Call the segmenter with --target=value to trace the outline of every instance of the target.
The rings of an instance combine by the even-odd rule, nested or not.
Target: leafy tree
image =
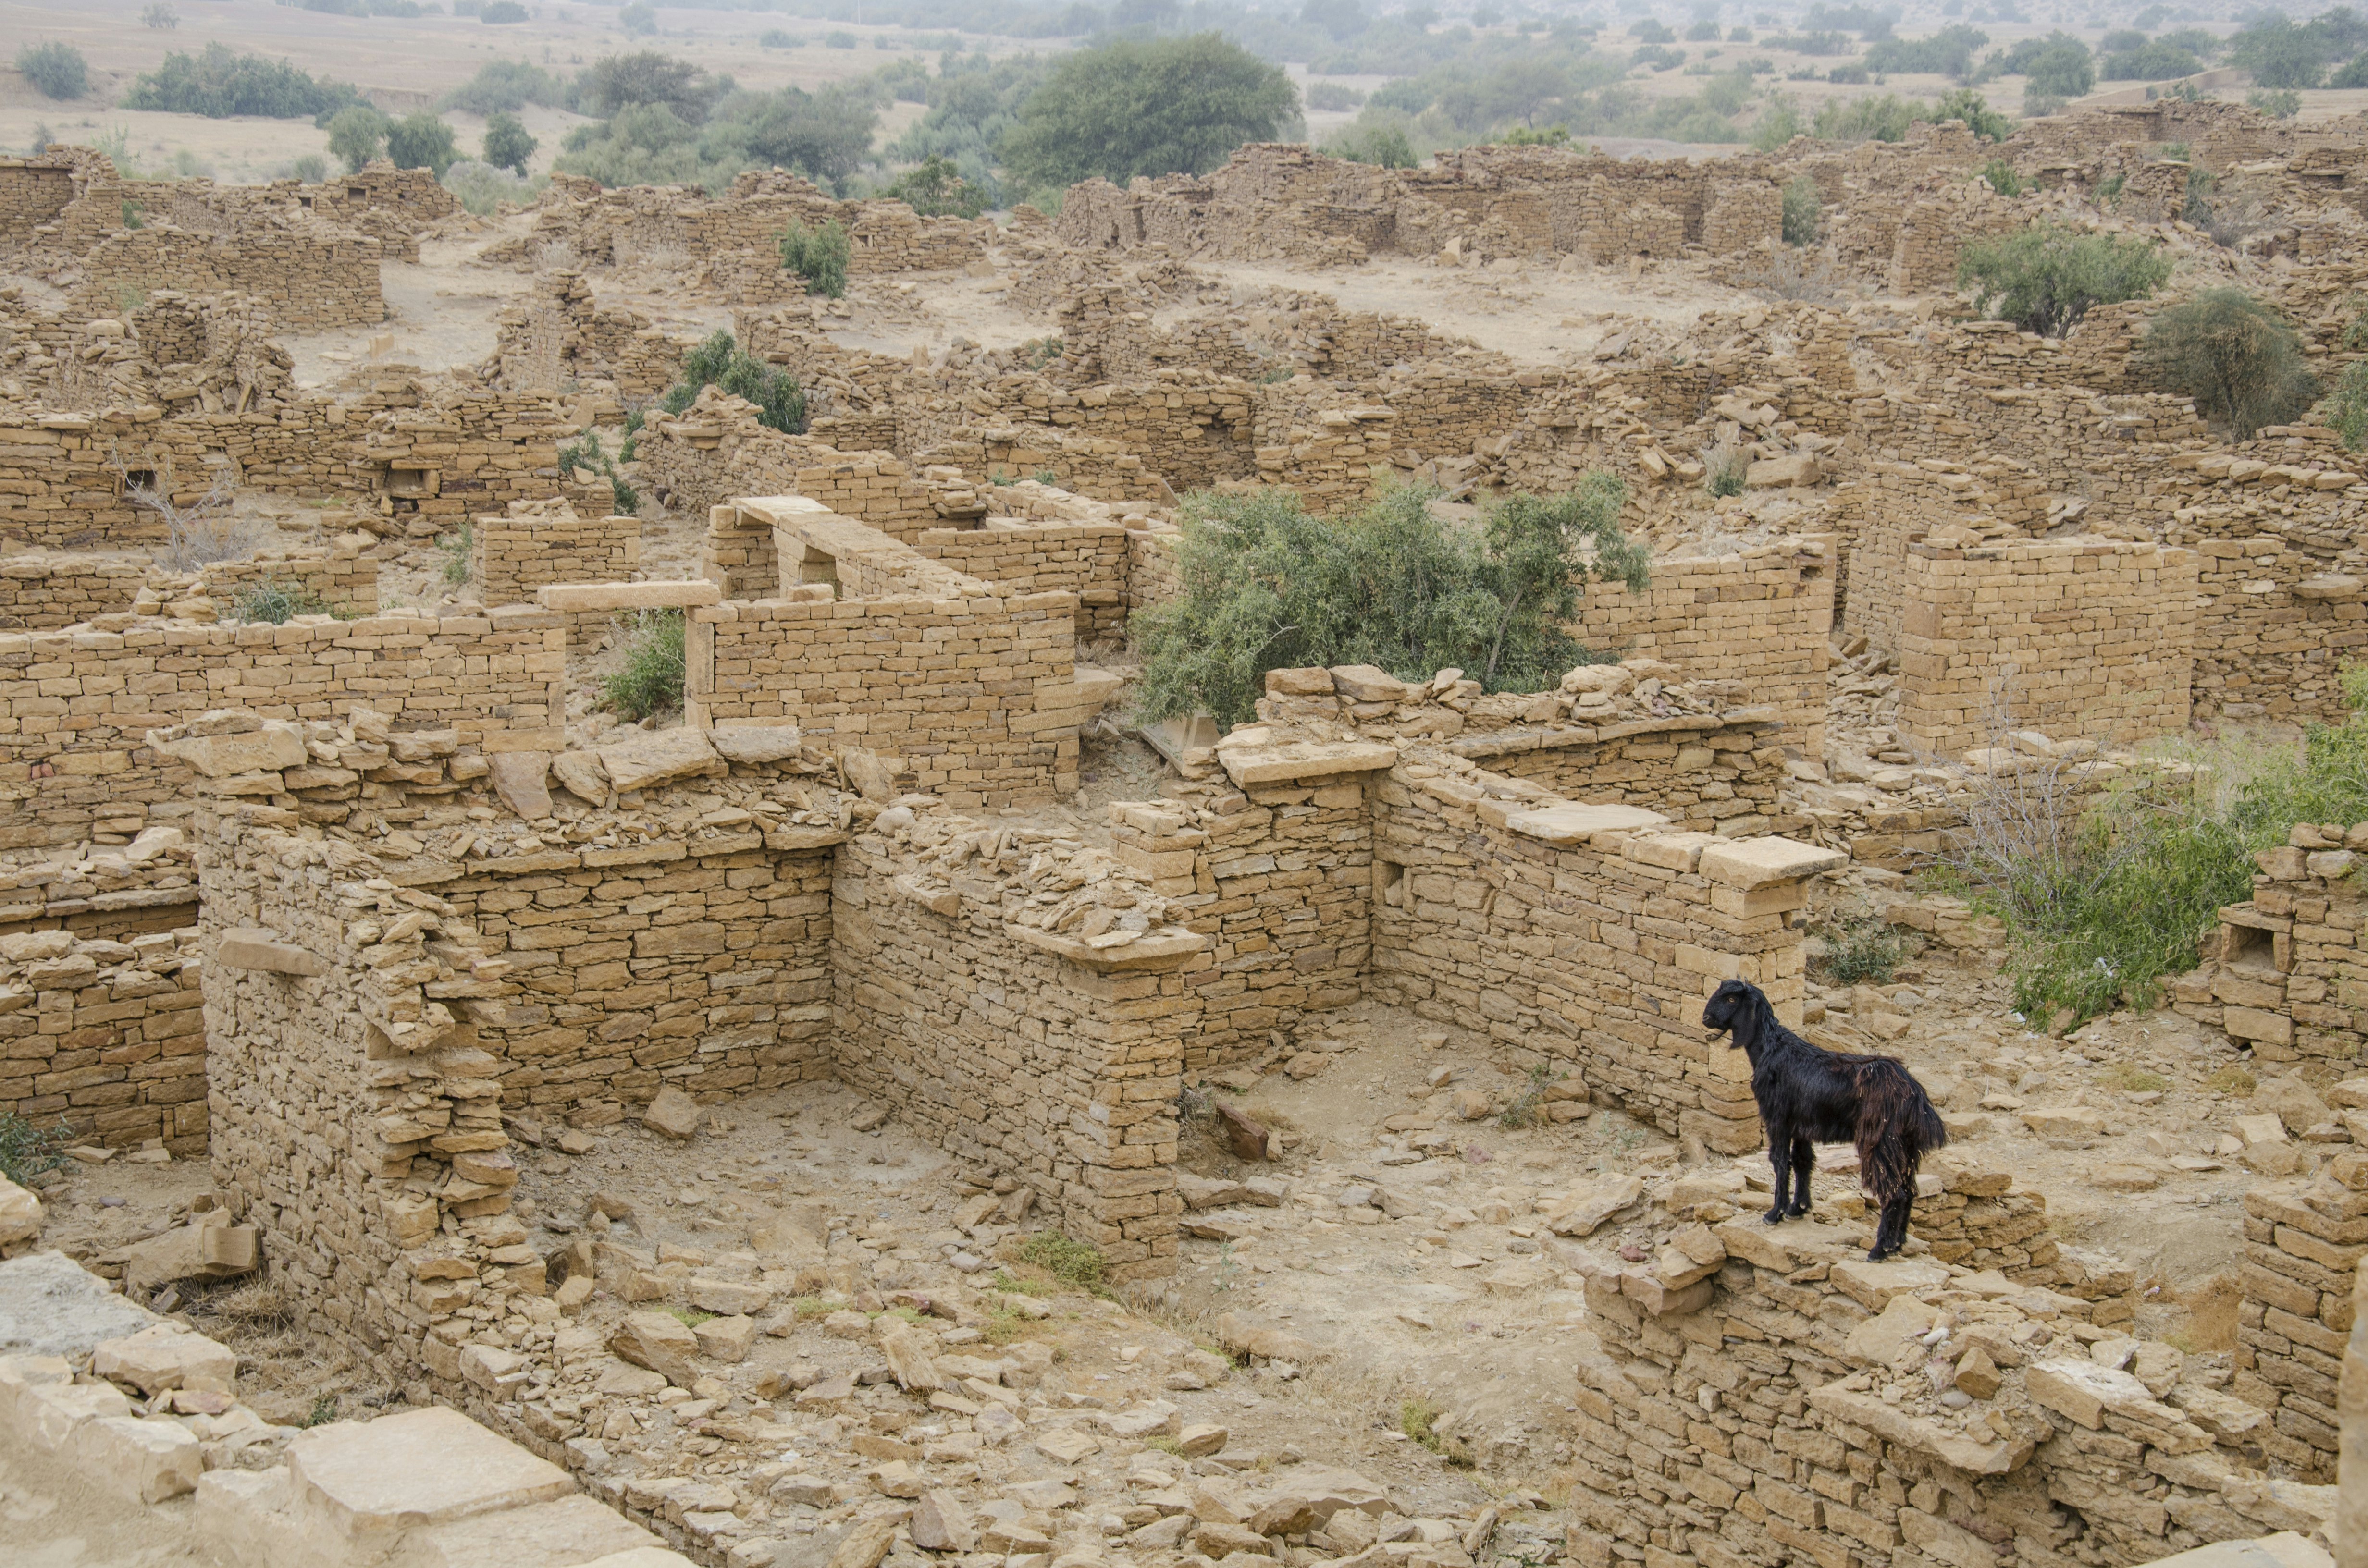
[[[1968,79],[1974,71],[1975,52],[1988,42],[1988,35],[1969,25],[1955,23],[1927,38],[1917,40],[1887,40],[1870,46],[1861,62],[1872,72],[1888,74],[1939,74],[1961,80]]]
[[[64,43],[54,40],[23,48],[16,56],[16,66],[27,81],[50,99],[63,101],[81,97],[88,89],[87,65],[81,51]]]
[[[1065,185],[1098,175],[1121,186],[1137,175],[1200,174],[1216,166],[1246,142],[1274,140],[1297,109],[1296,92],[1281,68],[1265,63],[1213,32],[1187,38],[1117,42],[1064,54],[1019,110],[1019,122],[1003,139],[1002,154],[1014,175],[1029,185]]]
[[[737,346],[730,331],[719,330],[685,358],[682,379],[658,401],[667,414],[678,415],[688,408],[705,386],[712,385],[757,405],[759,423],[786,434],[803,434],[807,426],[806,401],[795,378],[780,368],[760,361]]]
[[[142,20],[144,26],[156,30],[170,30],[177,28],[179,18],[173,6],[162,0],[154,0],[142,11]]]
[[[917,215],[976,218],[986,209],[983,195],[961,176],[958,166],[951,160],[934,154],[886,187],[881,195],[905,201]]]
[[[2227,40],[2228,62],[2250,71],[2257,85],[2266,88],[2310,88],[2318,86],[2329,63],[2358,52],[2365,38],[2361,20],[2346,8],[2336,8],[2304,25],[2275,13],[2262,17]]]
[[[480,22],[490,25],[504,25],[522,23],[529,19],[529,14],[525,6],[517,0],[489,0],[479,12]]]
[[[1645,17],[1632,25],[1629,30],[1630,36],[1643,44],[1655,45],[1673,43],[1677,38],[1676,32],[1665,24],[1650,17]]]
[[[2094,85],[2096,75],[2093,61],[2086,45],[2063,35],[2055,35],[2047,47],[2032,54],[2023,66],[2027,92],[2053,98],[2072,98],[2087,94]]]
[[[2044,335],[2061,336],[2093,306],[2149,296],[2169,278],[2172,264],[2154,243],[2108,234],[2084,233],[2044,222],[1998,238],[1968,244],[1960,253],[1958,285],[1974,292],[1975,308]]]
[[[1357,0],[1306,0],[1300,16],[1303,24],[1320,29],[1336,40],[1345,40],[1367,29],[1372,24]]]
[[[483,140],[484,162],[497,167],[510,169],[522,176],[526,174],[529,161],[540,144],[514,114],[501,110],[489,117]]]
[[[2166,389],[2191,396],[2205,416],[2227,427],[2237,439],[2248,439],[2262,426],[2290,422],[2316,401],[2317,388],[2294,330],[2275,309],[2236,288],[2207,289],[2192,301],[2165,309],[2154,317],[2135,364],[2141,373]]]
[[[2293,88],[2269,91],[2255,91],[2248,94],[2247,104],[2276,119],[2292,119],[2298,115],[2302,105],[2298,94]]]
[[[349,173],[357,173],[381,153],[393,125],[381,112],[368,104],[354,104],[341,109],[330,119],[327,126],[329,153],[343,161]]]
[[[878,116],[870,100],[846,88],[827,88],[816,93],[789,85],[773,93],[742,93],[726,99],[712,119],[705,150],[710,158],[737,162],[739,166],[779,166],[794,169],[823,181],[841,180],[870,157]]]
[[[2021,197],[2031,187],[2020,176],[2009,160],[2003,157],[1994,157],[1980,171],[1981,176],[1998,194],[2009,198]]]
[[[2132,27],[2108,30],[2100,40],[2098,46],[2099,51],[2105,53],[2133,51],[2143,47],[2147,42],[2146,34]]]
[[[1961,120],[1978,136],[1989,141],[2003,141],[2013,133],[2013,120],[2004,113],[1990,108],[1981,92],[1970,87],[1962,87],[1944,95],[1934,104],[1930,119],[1935,123],[1953,119]]]
[[[663,106],[689,126],[702,123],[729,85],[695,65],[653,50],[602,58],[583,74],[580,94],[585,112],[605,119],[636,106]]]
[[[657,29],[657,16],[655,6],[644,0],[636,0],[620,9],[619,24],[628,35],[640,37],[654,35]]]
[[[538,66],[523,61],[496,60],[483,64],[470,81],[444,96],[439,108],[484,116],[516,111],[529,103],[549,107],[565,107],[567,95],[564,85]]]
[[[1433,512],[1434,491],[1395,489],[1344,517],[1312,517],[1290,490],[1196,494],[1188,499],[1178,559],[1181,596],[1136,614],[1130,628],[1144,665],[1138,712],[1147,722],[1205,708],[1224,723],[1251,717],[1267,670],[1303,665],[1372,663],[1405,678],[1423,678],[1443,666],[1459,665],[1490,690],[1538,690],[1588,656],[1565,629],[1577,616],[1580,588],[1590,578],[1616,579],[1640,589],[1645,581],[1646,552],[1621,530],[1624,488],[1615,477],[1596,472],[1571,494],[1552,497],[1514,495],[1493,506],[1476,525],[1443,519]]]
[[[1894,142],[1904,141],[1911,125],[1927,117],[1924,104],[1888,94],[1826,103],[1818,108],[1814,123],[1814,134],[1821,139],[1850,142],[1869,141]]]
[[[2098,62],[2098,75],[2104,80],[2158,80],[2191,75],[2203,69],[2203,62],[2195,54],[2160,39],[2123,51],[2104,55]]]
[[[321,124],[346,106],[362,101],[353,85],[317,79],[285,61],[270,62],[258,55],[236,53],[217,40],[194,56],[183,51],[170,51],[155,71],[140,75],[122,102],[125,108],[196,114],[212,119],[245,115],[287,119],[312,118]]]
[[[393,124],[387,133],[388,158],[399,168],[427,168],[438,177],[459,156],[452,129],[431,112],[423,108]]]
[[[1406,131],[1395,125],[1350,126],[1320,150],[1326,155],[1387,168],[1414,168],[1421,161]]]
[[[804,277],[811,291],[833,298],[843,297],[847,287],[847,268],[852,247],[845,228],[835,218],[812,228],[792,219],[779,242],[783,268]]]

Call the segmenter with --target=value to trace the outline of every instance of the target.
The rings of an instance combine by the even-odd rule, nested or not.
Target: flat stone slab
[[[1379,743],[1326,743],[1295,742],[1281,744],[1231,746],[1219,743],[1218,759],[1236,785],[1291,783],[1314,778],[1384,770],[1396,764],[1397,748]]]
[[[288,1462],[297,1505],[349,1540],[385,1537],[401,1530],[556,1500],[576,1492],[567,1472],[448,1408],[431,1407],[361,1423],[338,1423],[301,1432],[290,1442]]]
[[[593,1498],[581,1494],[438,1525],[415,1532],[404,1541],[405,1562],[422,1568],[569,1568],[624,1552],[647,1550],[665,1553],[657,1562],[682,1562],[658,1538]]]
[[[1669,825],[1670,818],[1643,808],[1620,804],[1566,804],[1508,813],[1506,819],[1508,830],[1559,846],[1570,846],[1588,842],[1596,833],[1635,832]]]
[[[0,1355],[83,1356],[101,1343],[137,1334],[160,1321],[154,1314],[109,1289],[108,1284],[60,1252],[31,1253],[0,1264]]]
[[[674,581],[545,585],[537,590],[537,602],[544,608],[555,611],[591,611],[612,609],[687,608],[717,604],[723,599],[720,585],[703,578]]]
[[[2299,1532],[2286,1531],[2253,1540],[2218,1542],[2156,1560],[2149,1568],[2336,1568],[2335,1559]]]
[[[222,934],[213,958],[222,967],[306,976],[316,976],[327,973],[329,964],[300,945],[284,940],[274,931],[257,927],[234,927]]]
[[[727,761],[754,764],[777,761],[796,756],[803,744],[800,727],[792,722],[716,728],[704,733],[716,753]]]
[[[722,772],[723,766],[706,733],[687,728],[654,732],[622,733],[629,737],[608,742],[596,748],[610,786],[620,793],[649,788],[687,778],[710,776]],[[563,771],[562,782],[575,788]]]
[[[1706,880],[1746,892],[1796,881],[1848,864],[1849,853],[1777,837],[1729,840],[1701,851],[1699,871]]]

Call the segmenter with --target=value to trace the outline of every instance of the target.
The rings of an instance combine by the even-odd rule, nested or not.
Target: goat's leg
[[[1772,1205],[1764,1217],[1764,1222],[1772,1225],[1780,1223],[1788,1217],[1788,1203],[1790,1160],[1793,1141],[1781,1129],[1770,1129],[1769,1154],[1772,1171]]]
[[[1793,1142],[1792,1163],[1796,1190],[1789,1204],[1789,1212],[1795,1217],[1809,1215],[1812,1207],[1811,1180],[1815,1166],[1814,1144],[1806,1137],[1796,1137]]]
[[[1893,1193],[1883,1205],[1873,1248],[1868,1255],[1870,1261],[1879,1261],[1901,1250],[1905,1242],[1909,1211],[1915,1194],[1912,1185]]]

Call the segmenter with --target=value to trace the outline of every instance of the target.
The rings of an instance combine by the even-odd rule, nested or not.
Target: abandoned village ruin
[[[473,219],[422,170],[247,187],[130,178],[87,146],[1,162],[0,1112],[72,1130],[69,1164],[0,1202],[0,1449],[188,1541],[188,1562],[842,1568],[1298,1567],[2009,1568],[2368,1561],[2368,1342],[2353,1347],[2368,1214],[2367,822],[2294,824],[2159,1000],[2089,1021],[2013,1014],[1998,921],[1928,878],[2009,779],[2040,778],[2075,809],[2138,780],[2192,777],[2181,736],[2345,722],[2344,669],[2368,647],[2368,460],[2320,422],[2227,436],[2131,368],[2154,300],[2098,307],[2059,338],[1979,318],[1954,294],[1959,247],[2049,219],[2163,240],[2180,293],[2239,279],[2340,368],[2368,263],[2368,127],[2171,99],[2032,120],[1996,145],[1951,120],[1904,140],[1667,162],[1484,145],[1399,171],[1260,143],[1209,175],[1074,187],[1056,218],[946,219],[752,173],[722,196],[557,176],[529,209]],[[1451,507],[1573,487],[1613,475],[1648,580],[1587,584],[1573,635],[1602,654],[1543,692],[1490,691],[1467,670],[1274,669],[1249,722],[1134,725],[1129,619],[1178,596],[1185,496],[1289,492],[1326,517],[1417,484]],[[1703,998],[1735,977],[1829,1050],[1904,1052],[1948,1119],[1899,1258],[1871,1265],[1851,1163],[1827,1151],[1811,1220],[1762,1225],[1768,1172],[1746,1061],[1700,1027]],[[1517,315],[1562,280],[1703,290],[1699,312],[1601,312],[1582,347],[1526,357],[1341,299],[1375,268]],[[488,281],[490,353],[423,369],[396,328],[310,376],[283,340],[388,321],[381,272],[429,253]],[[665,411],[701,333],[666,329],[631,268],[663,251],[672,289],[805,392],[802,435],[714,385]],[[635,627],[680,618],[680,708],[636,724],[599,698]],[[1830,213],[1821,298],[1772,290],[1786,185],[1808,178]],[[2233,248],[2180,222],[2169,142],[2272,218]],[[830,220],[852,241],[848,296],[813,298],[776,254],[785,224]],[[1831,977],[1828,932],[1908,938],[1912,965],[1881,983]],[[962,301],[991,301],[1034,334],[991,347],[962,334]],[[245,532],[221,560],[176,557],[190,521]],[[2013,198],[1974,176],[1999,157],[2031,187]]]

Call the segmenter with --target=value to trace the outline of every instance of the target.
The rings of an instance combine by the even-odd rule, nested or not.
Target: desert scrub
[[[2291,422],[2317,401],[2317,388],[2298,335],[2279,312],[2238,289],[2207,289],[2192,301],[2166,308],[2152,319],[2132,368],[2160,388],[2193,398],[2199,412],[2239,440],[2248,439],[2261,426]]]
[[[1793,247],[1806,246],[1816,243],[1823,223],[1823,202],[1819,188],[1812,176],[1804,174],[1782,187],[1781,201],[1781,229],[1782,241]]]
[[[1548,1119],[1547,1093],[1551,1085],[1565,1078],[1568,1074],[1546,1062],[1538,1062],[1530,1067],[1527,1086],[1498,1116],[1499,1125],[1510,1131],[1544,1125]]]
[[[1732,437],[1723,437],[1701,450],[1701,457],[1704,469],[1703,486],[1713,497],[1727,497],[1742,494],[1747,486],[1750,459],[1748,451]]]
[[[1399,1414],[1399,1426],[1406,1436],[1457,1468],[1470,1469],[1474,1462],[1468,1448],[1462,1440],[1440,1430],[1439,1425],[1445,1413],[1442,1408],[1429,1399],[1417,1396],[1402,1402]]]
[[[1017,1260],[1038,1268],[1063,1284],[1096,1296],[1107,1295],[1105,1256],[1098,1248],[1053,1231],[1040,1231],[1019,1244],[1016,1252]]]
[[[629,623],[624,642],[624,666],[602,683],[607,705],[627,719],[636,722],[682,707],[687,670],[685,614],[679,609],[639,610]]]
[[[803,278],[812,292],[832,298],[843,297],[847,288],[847,267],[851,253],[851,242],[844,226],[835,219],[812,227],[793,220],[781,234],[779,246],[783,268]]]
[[[2044,335],[2060,336],[2094,306],[2151,296],[2169,278],[2172,264],[2155,243],[2107,234],[2082,233],[2053,222],[2042,222],[2003,236],[1967,244],[1959,254],[1958,285],[1973,292],[1976,309]]]
[[[231,606],[231,618],[241,622],[283,625],[298,615],[338,615],[338,611],[306,585],[278,581],[268,581],[248,585],[234,595]],[[338,619],[353,619],[348,614]]]
[[[62,1119],[52,1127],[40,1127],[14,1111],[0,1114],[0,1175],[21,1186],[29,1186],[38,1176],[63,1166],[67,1159],[63,1151],[73,1139],[73,1131]]]
[[[1898,932],[1880,919],[1869,918],[1828,924],[1820,934],[1824,950],[1810,964],[1814,976],[1823,984],[1848,986],[1861,983],[1882,984],[1890,983],[1904,954],[1904,939]]]
[[[714,1319],[717,1314],[701,1309],[679,1306],[668,1306],[660,1309],[689,1328]]]
[[[464,521],[458,529],[438,539],[436,547],[444,557],[441,572],[443,581],[448,585],[456,586],[467,584],[472,576],[473,527],[472,522]]]
[[[2249,1097],[2258,1086],[2257,1081],[2252,1074],[2241,1066],[2231,1065],[2218,1070],[2204,1081],[2204,1086],[2214,1092],[2236,1097]]]
[[[2102,1086],[2135,1093],[2166,1091],[2169,1086],[2169,1080],[2161,1074],[2129,1062],[2114,1062],[2100,1070],[2095,1080]]]

